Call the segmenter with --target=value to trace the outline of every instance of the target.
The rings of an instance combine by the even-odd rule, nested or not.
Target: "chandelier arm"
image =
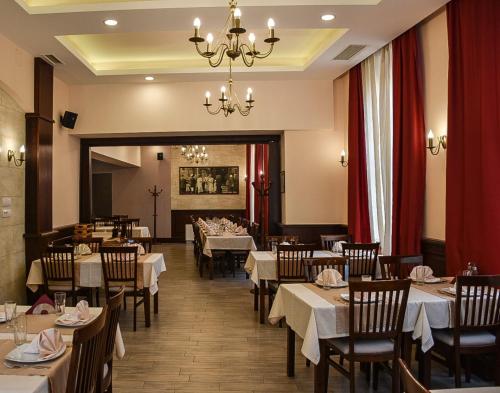
[[[251,60],[247,60],[247,51],[248,49],[248,53],[253,53],[249,47],[245,44],[241,44],[240,47],[240,51],[242,59],[244,63],[247,67],[252,67],[254,63],[255,57],[255,55],[253,54],[249,56]]]
[[[199,44],[197,43],[195,43],[196,51],[197,49],[198,54],[204,58],[208,58],[208,59],[214,56],[215,55],[207,55],[206,52],[202,52],[199,47]]]
[[[224,55],[227,51],[230,48],[224,43],[223,43],[219,45],[219,46],[214,54],[215,55],[220,49],[220,54],[218,59],[214,62],[212,62],[212,58],[209,58],[209,62],[210,66],[214,68],[219,66],[222,63]]]
[[[217,111],[211,111],[208,106],[207,109],[208,113],[212,115],[216,115],[219,114],[222,109],[222,106],[220,106]]]
[[[274,43],[270,43],[270,47],[268,51],[262,54],[258,54],[254,56],[258,59],[263,59],[268,57],[273,51],[274,47]]]
[[[250,110],[249,109],[243,110],[242,111],[241,107],[239,103],[234,106],[238,109],[238,110],[241,115],[244,116],[248,116],[250,112]]]

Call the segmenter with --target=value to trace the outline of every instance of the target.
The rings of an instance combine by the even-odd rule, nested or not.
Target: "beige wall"
[[[130,166],[141,167],[141,146],[114,146],[112,147],[95,147],[91,148],[94,157],[95,153],[99,156],[101,161],[102,161],[121,166]]]
[[[285,188],[285,209],[284,220],[286,224],[322,224],[347,223],[347,168],[342,168],[338,161],[343,145],[343,133],[329,129],[323,130],[285,131],[284,136]]]
[[[54,110],[53,117],[55,121],[53,128],[53,224],[55,228],[66,225],[74,224],[79,222],[79,193],[80,141],[77,137],[69,135],[68,129],[61,126],[59,118],[68,109],[69,93],[69,88],[65,83],[54,77]]]
[[[425,116],[426,130],[432,129],[436,136],[447,134],[448,72],[448,50],[446,14],[444,10],[421,25],[420,34],[424,68],[424,80]],[[435,157],[428,151],[427,156],[426,194],[425,212],[424,237],[444,240],[445,236],[446,160],[446,152],[442,152]]]
[[[126,214],[132,218],[141,218],[141,224],[149,227],[153,236],[153,197],[149,194],[148,189],[152,189],[156,183],[158,189],[164,190],[157,200],[157,237],[166,238],[171,237],[170,190],[170,147],[162,146],[144,146],[140,148],[142,166],[133,168],[124,168],[109,164],[96,165],[95,173],[112,173],[113,192],[113,214]],[[164,152],[164,161],[157,161],[157,152]]]
[[[193,164],[186,161],[180,154],[180,147],[172,147],[171,162],[171,174],[172,184],[171,205],[173,210],[208,209],[246,209],[246,185],[244,179],[246,172],[246,145],[225,145],[213,146],[211,145],[206,147],[210,158],[206,164]],[[219,166],[239,166],[239,194],[235,195],[179,195],[179,167],[189,167],[192,166],[202,167]]]
[[[210,89],[214,95],[220,88],[220,82],[202,82],[161,84],[97,85],[72,86],[70,97],[71,109],[80,114],[74,133],[82,134],[161,133],[175,132],[258,131],[306,129],[326,129],[332,127],[332,88],[331,81],[276,81],[242,82],[241,94],[244,86],[253,86],[255,94],[256,105],[250,116],[246,117],[235,114],[229,117],[208,115],[203,105],[205,90]]]
[[[7,197],[11,198],[11,207],[4,207],[11,210],[11,216],[7,218],[0,218],[0,258],[2,266],[2,273],[0,277],[0,305],[8,298],[22,303],[25,298],[25,288],[24,283],[25,275],[24,252],[24,221],[25,217],[24,210],[24,187],[25,165],[16,168],[13,162],[7,162],[7,150],[12,149],[18,152],[20,145],[25,144],[25,119],[23,110],[5,90],[0,89],[0,185],[0,203],[3,203],[2,198]]]

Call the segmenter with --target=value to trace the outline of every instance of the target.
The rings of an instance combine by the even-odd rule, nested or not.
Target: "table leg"
[[[265,324],[265,314],[266,308],[265,306],[266,282],[265,280],[259,280],[259,297],[260,301],[259,308],[260,318],[260,322],[261,324]]]
[[[213,259],[211,256],[209,259],[208,265],[209,263],[209,279],[212,280],[213,280],[214,274],[214,266]]]
[[[159,312],[159,289],[154,295],[154,314],[158,314]]]
[[[294,377],[295,365],[295,332],[289,327],[291,326],[287,326],[287,376],[290,377]]]
[[[150,295],[149,288],[144,287],[144,298],[143,296],[144,301],[145,322],[145,327],[150,327],[151,325],[150,306]]]
[[[254,299],[254,311],[258,311],[259,307],[259,289],[257,285],[255,283],[254,285],[254,291],[253,295]]]
[[[314,393],[326,393],[328,385],[328,351],[325,340],[321,339],[319,340],[320,350],[320,359],[318,364],[314,366]]]

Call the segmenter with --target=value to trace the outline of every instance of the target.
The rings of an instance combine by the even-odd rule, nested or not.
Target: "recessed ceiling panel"
[[[166,32],[147,32],[100,34],[72,35],[55,37],[96,75],[113,75],[155,73],[195,73],[212,72],[207,61],[197,54],[194,45],[187,40],[192,31],[170,31]],[[266,59],[257,61],[252,69],[259,71],[304,71],[316,57],[320,55],[345,33],[347,29],[285,29],[279,31],[281,40],[276,44],[273,54]],[[257,42],[257,49],[265,52],[269,46],[262,41],[268,34],[268,30],[256,30]],[[234,66],[244,68],[243,62],[239,59]]]

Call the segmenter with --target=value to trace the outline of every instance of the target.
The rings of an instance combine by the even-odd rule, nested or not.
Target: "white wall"
[[[141,148],[138,146],[113,146],[111,147],[95,147],[91,148],[92,155],[96,154],[99,156],[99,160],[113,164],[123,166],[128,166],[141,167]]]

